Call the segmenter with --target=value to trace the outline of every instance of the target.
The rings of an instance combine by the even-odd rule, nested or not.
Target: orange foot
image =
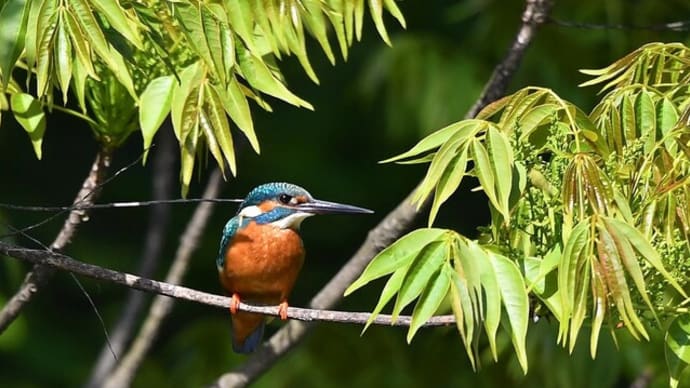
[[[287,316],[288,302],[286,301],[284,301],[279,304],[279,313],[281,320],[287,320]]]
[[[236,314],[239,308],[240,302],[240,298],[238,294],[237,293],[233,293],[231,299],[230,306],[230,310],[231,314]]]

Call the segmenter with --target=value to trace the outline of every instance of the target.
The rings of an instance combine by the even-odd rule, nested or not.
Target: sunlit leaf
[[[686,313],[675,318],[671,323],[665,335],[665,351],[666,361],[670,376],[670,386],[674,388],[679,386],[679,377],[690,364],[690,314]]]
[[[250,85],[262,92],[280,99],[293,105],[313,110],[312,105],[298,97],[288,90],[284,84],[273,75],[265,63],[252,52],[248,50],[241,45],[237,45],[238,61],[244,77],[246,78]]]
[[[27,21],[29,13],[30,3],[25,0],[6,0],[0,10],[0,53],[4,53],[0,57],[0,74],[3,78],[3,90],[7,87],[10,79],[12,70],[24,47],[24,36],[27,26]]]
[[[392,319],[395,321],[402,310],[422,293],[432,276],[448,258],[448,250],[449,246],[448,241],[439,240],[431,242],[422,249],[412,263],[404,279],[397,297],[392,313]]]
[[[127,17],[123,8],[119,5],[117,0],[88,0],[100,14],[108,20],[109,24],[131,43],[139,49],[143,49],[143,43],[140,36],[137,31],[134,22]]]
[[[46,118],[40,102],[30,95],[25,93],[16,93],[11,95],[10,105],[15,118],[28,134],[33,146],[36,157],[40,160],[42,156],[42,151],[41,146],[46,127]]]
[[[446,263],[433,274],[421,295],[414,309],[411,322],[407,336],[407,342],[410,343],[415,334],[422,325],[429,320],[439,307],[447,295],[450,285],[450,272],[453,271],[449,263]]]
[[[175,77],[171,75],[156,78],[150,82],[142,93],[139,100],[139,125],[142,132],[144,153],[143,160],[145,162],[154,136],[170,111],[173,92],[176,85]]]
[[[358,279],[349,286],[344,294],[346,296],[365,285],[371,281],[391,273],[396,270],[410,263],[419,253],[423,248],[433,241],[438,240],[446,231],[443,229],[426,228],[415,230],[402,237],[379,253],[370,263],[365,269]]]

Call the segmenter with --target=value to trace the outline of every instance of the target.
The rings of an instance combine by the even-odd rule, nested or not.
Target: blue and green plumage
[[[371,213],[369,210],[352,206],[317,200],[301,187],[287,183],[271,183],[259,186],[250,192],[240,206],[236,215],[227,222],[223,230],[219,252],[216,260],[221,282],[225,290],[233,296],[231,307],[233,315],[233,348],[236,352],[245,353],[253,351],[261,342],[265,321],[264,316],[237,310],[240,298],[249,302],[268,305],[280,304],[280,314],[282,319],[287,319],[287,298],[301,268],[304,257],[304,249],[298,231],[301,222],[304,218],[316,214],[339,213]]]

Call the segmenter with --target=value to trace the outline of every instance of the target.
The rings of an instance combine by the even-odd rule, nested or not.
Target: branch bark
[[[125,351],[125,347],[131,340],[137,323],[147,300],[147,294],[135,290],[131,290],[116,324],[110,331],[110,346],[106,343],[103,347],[89,377],[86,387],[97,387],[111,373],[117,362],[112,353],[119,354]],[[151,277],[156,269],[166,240],[166,236],[170,220],[171,204],[159,204],[151,207],[144,247],[139,268],[136,273],[143,277]],[[166,200],[171,199],[175,178],[175,161],[176,143],[171,131],[159,131],[158,144],[152,163],[153,173],[152,200]]]
[[[521,17],[522,23],[505,57],[495,68],[482,93],[478,99],[468,112],[465,118],[472,118],[476,116],[478,112],[488,104],[502,97],[505,93],[513,76],[519,67],[522,59],[527,48],[531,42],[539,26],[546,22],[553,4],[552,0],[525,0],[525,8]]]
[[[130,288],[162,295],[164,300],[170,300],[179,299],[225,309],[229,309],[231,298],[204,292],[166,282],[158,281],[123,272],[113,270],[76,260],[68,256],[44,250],[26,248],[6,243],[0,241],[0,254],[36,264],[46,265],[52,268],[85,276],[95,279],[123,285]],[[287,313],[288,318],[307,322],[320,321],[355,324],[365,324],[371,316],[369,312],[346,312],[329,310],[288,307]],[[374,324],[404,327],[409,327],[411,320],[411,316],[399,316],[397,320],[393,321],[391,315],[381,314],[371,322]],[[279,306],[262,306],[240,303],[238,310],[279,317]],[[433,317],[422,327],[430,327],[454,325],[456,320],[453,315],[443,315]]]
[[[171,311],[175,300],[158,296],[154,301],[136,339],[116,368],[104,381],[96,382],[99,386],[116,388],[130,386],[131,382],[157,335],[163,321]],[[180,283],[186,271],[192,255],[196,249],[200,238],[203,234],[209,217],[215,204],[211,202],[203,202],[198,205],[181,238],[175,258],[166,278],[167,283]],[[203,195],[204,198],[214,198],[218,196],[223,182],[222,173],[217,169],[211,174]]]
[[[50,250],[57,252],[64,250],[74,236],[79,224],[87,219],[88,207],[92,205],[100,192],[100,185],[111,163],[111,149],[103,147],[99,150],[86,178],[74,201],[73,206],[83,206],[83,208],[72,209],[57,236],[50,246]],[[54,268],[38,264],[34,266],[26,276],[22,284],[18,290],[7,303],[0,312],[0,335],[16,319],[22,310],[31,300],[38,291],[54,274]]]
[[[330,308],[340,300],[345,289],[380,250],[402,235],[410,226],[417,215],[417,211],[410,204],[411,193],[374,229],[370,231],[368,237],[358,251],[325,287],[313,299],[310,306],[316,308]],[[495,68],[482,93],[477,101],[467,113],[465,118],[472,118],[486,105],[504,95],[509,83],[519,66],[525,51],[532,40],[538,26],[544,23],[552,5],[551,0],[525,0],[526,5],[521,17],[522,24],[505,58]],[[268,369],[283,355],[303,339],[313,325],[307,323],[291,321],[261,346],[241,365],[230,372],[221,376],[213,386],[225,388],[246,386]]]

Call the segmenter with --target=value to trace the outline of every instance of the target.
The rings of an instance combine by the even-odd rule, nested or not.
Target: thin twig
[[[340,271],[313,299],[310,306],[319,309],[331,308],[340,300],[345,289],[361,272],[377,252],[402,235],[410,226],[418,213],[410,203],[412,192],[390,213],[385,217],[377,227],[370,231],[366,240],[357,252]],[[505,58],[496,66],[481,95],[465,117],[472,118],[487,104],[502,96],[505,92],[510,80],[517,70],[526,49],[531,41],[538,26],[544,22],[552,6],[551,0],[526,0],[526,7],[522,14],[522,24]],[[268,369],[281,357],[303,339],[312,326],[305,323],[292,321],[282,328],[260,347],[241,365],[230,372],[221,376],[214,384],[214,386],[225,388],[246,386]]]
[[[87,209],[99,209],[122,208],[132,208],[152,206],[167,204],[185,204],[202,202],[225,203],[240,203],[244,199],[225,199],[217,198],[213,199],[201,198],[188,198],[184,199],[171,199],[161,200],[139,201],[131,201],[93,204],[89,205],[61,206],[44,206],[20,205],[4,203],[0,203],[0,208],[4,208],[12,210],[43,212],[65,211],[78,209],[80,210]]]
[[[127,287],[158,294],[163,295],[166,300],[178,299],[225,309],[229,309],[231,298],[200,291],[166,282],[162,282],[123,272],[113,270],[73,259],[65,255],[44,250],[27,248],[0,242],[0,254],[36,264],[44,264],[60,270],[89,277],[95,279],[119,284]],[[287,312],[288,319],[299,320],[308,322],[321,321],[362,325],[370,319],[372,313],[362,312],[345,312],[341,311],[288,307]],[[280,313],[280,306],[262,306],[240,303],[238,310],[278,317]],[[381,314],[371,322],[372,324],[405,327],[409,327],[411,320],[411,316],[400,316],[393,322],[391,315]],[[454,315],[442,315],[433,317],[422,327],[429,327],[446,326],[455,324]]]
[[[561,27],[581,29],[600,30],[637,30],[660,31],[668,31],[681,32],[690,30],[690,20],[679,21],[647,25],[617,24],[600,24],[584,22],[579,22],[562,20],[552,17],[548,17],[547,22]]]
[[[0,335],[15,320],[22,310],[31,300],[40,287],[48,281],[55,272],[52,268],[41,265],[35,265],[25,278],[19,289],[6,304],[0,312]],[[103,178],[111,163],[111,150],[106,148],[100,148],[84,182],[75,199],[73,204],[86,203],[92,203],[99,192]],[[50,246],[50,250],[58,252],[63,250],[74,236],[78,225],[87,218],[87,211],[82,209],[75,209],[70,212],[57,236]],[[25,232],[24,228],[20,232]]]
[[[156,269],[165,243],[170,220],[171,206],[166,202],[172,195],[175,177],[175,165],[176,143],[173,136],[172,131],[158,131],[158,146],[152,162],[153,175],[152,192],[153,202],[159,202],[150,209],[147,231],[139,267],[137,273],[143,277],[151,277]],[[97,387],[112,371],[118,359],[110,353],[121,354],[132,339],[134,330],[147,300],[148,295],[139,291],[131,290],[117,321],[111,330],[110,343],[104,345],[92,370],[86,387]]]
[[[100,386],[117,388],[129,386],[157,335],[163,321],[171,311],[175,300],[158,296],[153,303],[139,333],[126,354],[113,372],[102,382]],[[203,233],[214,206],[213,203],[205,202],[198,205],[194,213],[180,239],[180,243],[172,265],[166,277],[166,282],[176,284],[181,282],[193,253],[197,248],[199,240]],[[218,196],[223,183],[223,179],[219,169],[215,169],[208,181],[203,197],[208,198],[213,198]]]

